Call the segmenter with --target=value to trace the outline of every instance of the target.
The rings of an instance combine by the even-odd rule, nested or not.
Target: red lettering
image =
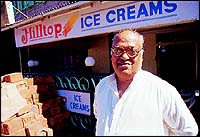
[[[48,29],[48,34],[51,35],[52,35],[53,31],[53,27],[51,26],[49,26]]]
[[[46,26],[44,24],[43,27],[44,36],[47,36],[46,30]]]
[[[60,24],[55,24],[54,26],[55,30],[54,28],[55,32],[55,38],[59,38],[57,37],[62,35],[60,34],[62,30],[62,25]]]
[[[24,30],[24,35],[22,35],[21,40],[23,44],[26,44],[28,41],[28,34],[27,29],[22,29],[23,32]]]
[[[21,40],[23,44],[27,44],[29,40],[30,41],[34,41],[35,40],[48,38],[50,35],[51,37],[54,36],[55,38],[59,38],[57,37],[62,36],[62,25],[60,24],[55,24],[47,26],[48,25],[42,24],[38,24],[34,26],[33,26],[23,29],[22,30],[23,36],[22,34]]]
[[[29,30],[30,35],[30,39],[32,39],[33,38],[32,33],[32,27],[30,27]]]
[[[42,24],[39,24],[40,28],[39,27],[40,33],[40,37],[44,36],[42,34]]]

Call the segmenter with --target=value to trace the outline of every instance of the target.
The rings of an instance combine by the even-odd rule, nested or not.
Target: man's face
[[[116,52],[116,55],[113,51],[111,61],[112,59],[112,65],[114,70],[118,77],[125,78],[132,78],[138,70],[142,67],[143,55],[142,45],[140,44],[138,44],[138,39],[137,35],[130,31],[125,31],[121,33],[120,33],[118,38],[120,38],[115,42],[114,47],[114,48]],[[136,49],[137,53],[136,51],[135,54],[133,54],[132,49]],[[116,47],[118,48],[115,48]]]

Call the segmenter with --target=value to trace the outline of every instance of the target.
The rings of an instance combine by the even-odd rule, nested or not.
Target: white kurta
[[[95,92],[94,109],[94,113],[97,120],[96,127],[96,136],[107,136],[111,135],[115,136],[120,135],[124,136],[143,135],[161,135],[197,135],[198,131],[198,127],[192,115],[176,89],[170,84],[149,72],[142,70],[140,70],[135,76],[132,82],[123,95],[119,100],[119,94],[118,94],[115,76],[114,74],[106,77],[100,81],[96,87]]]

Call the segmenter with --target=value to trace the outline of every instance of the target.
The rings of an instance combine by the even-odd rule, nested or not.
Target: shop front
[[[57,89],[57,95],[67,97],[66,109],[71,113],[71,121],[74,126],[87,132],[94,134],[95,130],[95,120],[92,107],[93,103],[94,88],[99,81],[107,75],[113,73],[110,60],[110,50],[114,33],[119,30],[127,28],[133,28],[142,33],[145,38],[145,50],[143,68],[155,74],[160,76],[176,86],[180,91],[187,90],[191,90],[192,94],[198,92],[200,88],[198,83],[200,82],[199,59],[199,14],[199,2],[195,1],[190,2],[184,1],[140,1],[136,2],[132,1],[98,1],[93,3],[90,7],[77,9],[54,16],[53,14],[42,18],[32,23],[15,28],[15,37],[16,47],[20,49],[21,57],[21,69],[25,77],[33,77],[51,75],[54,79],[54,84]],[[192,99],[199,101],[199,96],[194,96]]]

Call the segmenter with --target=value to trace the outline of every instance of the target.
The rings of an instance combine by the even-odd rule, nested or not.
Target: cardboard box
[[[10,83],[16,82],[22,80],[23,80],[23,76],[21,72],[16,72],[12,73],[4,75],[3,80],[3,82],[12,82]]]
[[[7,135],[11,134],[23,128],[24,127],[23,124],[22,119],[20,117],[16,117],[14,118],[9,120],[2,123],[1,124],[2,128],[0,129],[2,129],[1,133]]]

